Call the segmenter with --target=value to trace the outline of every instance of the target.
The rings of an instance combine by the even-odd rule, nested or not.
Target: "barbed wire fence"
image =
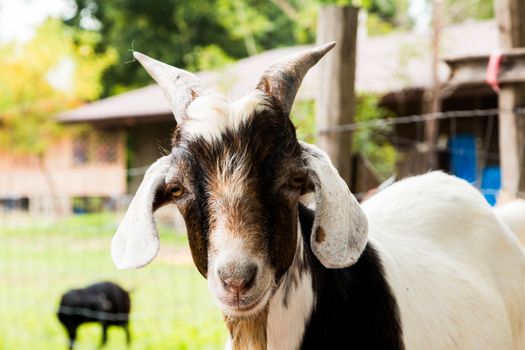
[[[47,210],[37,213],[28,211],[26,207],[2,208],[0,202],[0,349],[66,349],[68,342],[67,333],[58,320],[57,313],[90,317],[104,321],[120,321],[125,314],[103,312],[87,307],[59,306],[61,295],[71,289],[82,288],[96,282],[113,281],[131,293],[131,308],[129,322],[132,340],[132,349],[185,349],[222,348],[226,332],[219,312],[207,289],[206,281],[194,267],[185,236],[184,228],[175,207],[167,207],[156,214],[161,237],[161,249],[155,261],[143,270],[117,271],[111,260],[111,238],[116,231],[124,210],[132,198],[132,194],[127,194],[112,199],[120,204],[110,206],[111,210],[107,212],[65,216],[49,216]],[[95,349],[101,340],[101,327],[93,324],[79,327],[75,349]],[[117,327],[111,327],[108,336],[108,349],[125,349],[125,334]],[[123,175],[140,182],[148,166],[130,169]],[[31,184],[30,179],[18,179]]]
[[[193,266],[183,234],[180,219],[178,224],[170,223],[164,231],[182,231],[177,235],[168,237],[163,233],[163,247],[155,264],[150,269],[122,273],[115,270],[110,260],[110,240],[117,227],[120,214],[91,219],[61,222],[41,222],[19,208],[11,209],[5,207],[5,202],[0,204],[0,246],[0,279],[3,284],[0,290],[0,349],[27,348],[28,344],[47,343],[47,347],[30,346],[35,349],[54,349],[67,344],[66,336],[56,317],[61,294],[69,289],[81,287],[100,280],[113,280],[132,290],[132,310],[130,316],[130,323],[136,348],[177,348],[173,343],[178,341],[189,349],[199,349],[202,343],[217,345],[223,341],[224,329],[218,312],[207,292],[206,283]],[[496,135],[497,116],[502,110],[494,109],[478,110],[450,111],[352,123],[318,131],[319,134],[330,133],[355,132],[367,128],[391,128],[387,140],[406,153],[410,151],[419,152],[429,146],[422,136],[422,125],[429,120],[448,121],[449,125],[445,133],[449,140],[466,130],[464,125],[460,131],[457,124],[463,120],[482,120],[482,131],[478,125],[478,136],[482,134],[475,150],[480,171],[489,163],[496,164],[499,160],[499,152],[490,146]],[[100,312],[83,307],[76,308],[60,307],[62,313],[90,316],[108,320],[120,320],[124,315]],[[453,155],[471,155],[473,150],[469,148],[453,147],[447,144],[441,147],[441,151]],[[129,179],[140,180],[149,166],[142,166],[125,170],[123,174]],[[118,212],[127,207],[131,198],[129,193],[113,199],[118,202],[112,209]],[[474,184],[485,194],[497,195],[498,189],[484,189],[480,187],[482,173],[478,171]],[[405,125],[413,125],[417,131],[415,136],[400,135],[397,129]],[[95,342],[81,341],[76,344],[78,349],[91,349],[98,341],[98,336]],[[514,110],[517,115],[525,117],[525,107]],[[169,338],[170,344],[164,347],[158,338]],[[520,192],[515,195],[525,198],[525,193]],[[18,216],[14,221],[9,221],[12,215]],[[114,348],[122,348],[122,344],[116,344]],[[29,179],[18,179],[31,184]]]
[[[416,114],[405,116],[395,117],[384,119],[378,119],[367,121],[357,122],[339,125],[318,131],[319,134],[337,132],[355,131],[365,127],[376,126],[387,126],[405,124],[423,122],[433,120],[454,119],[467,118],[482,117],[497,116],[502,112],[508,112],[510,111],[495,108],[493,109],[478,109],[468,110],[450,111],[421,114]],[[517,108],[511,111],[521,116],[525,115],[525,108]]]
[[[511,111],[496,108],[486,109],[460,110],[411,115],[343,124],[317,131],[319,135],[335,133],[352,133],[367,128],[376,128],[383,129],[386,127],[394,127],[388,138],[391,142],[397,146],[403,146],[403,148],[421,153],[428,150],[432,146],[422,138],[423,133],[422,129],[425,122],[435,120],[450,122],[450,130],[446,135],[449,140],[460,134],[465,134],[465,131],[457,132],[457,122],[463,119],[482,118],[487,119],[481,146],[474,149],[457,147],[452,148],[448,145],[445,147],[439,145],[439,151],[452,155],[458,156],[471,155],[474,153],[478,156],[478,174],[476,174],[476,180],[470,183],[475,186],[485,195],[491,195],[498,196],[499,190],[495,189],[487,189],[481,188],[481,183],[483,176],[482,172],[490,159],[494,163],[499,163],[500,155],[499,151],[490,151],[490,141],[494,136],[495,125],[497,116],[503,112],[513,112],[521,118],[525,118],[525,108],[516,108]],[[397,135],[396,127],[408,124],[417,124],[415,137],[410,138]],[[512,194],[519,198],[525,198],[525,192],[518,191]],[[520,159],[524,159],[525,153],[525,149],[521,149]],[[367,193],[355,193],[358,199]],[[441,124],[439,122],[437,133],[439,138]]]

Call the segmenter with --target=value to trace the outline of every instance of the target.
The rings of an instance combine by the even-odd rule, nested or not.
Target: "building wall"
[[[127,136],[128,137],[127,144],[130,160],[129,164],[130,172],[128,178],[128,193],[134,194],[141,182],[145,171],[153,162],[163,155],[163,150],[169,152],[171,149],[171,136],[176,122],[163,122],[142,124],[138,124],[128,129]]]
[[[126,193],[125,137],[123,129],[113,129],[107,130],[91,128],[86,130],[82,135],[92,142],[79,146],[78,140],[79,136],[71,134],[56,141],[47,151],[42,163],[36,156],[18,155],[9,150],[0,150],[0,200],[13,199],[24,197],[40,202],[46,202],[44,198],[57,197],[59,201],[67,203],[73,197],[90,197],[94,196],[111,197],[118,196]],[[79,151],[87,151],[85,157],[79,161]],[[104,138],[112,140],[105,143]]]

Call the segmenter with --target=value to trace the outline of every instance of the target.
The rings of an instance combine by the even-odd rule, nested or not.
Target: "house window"
[[[73,144],[73,163],[77,165],[96,164],[94,163],[112,164],[118,161],[119,134],[117,129],[107,129],[103,130],[92,130],[89,132],[83,132],[74,139]]]
[[[29,209],[29,198],[25,197],[14,197],[10,198],[0,198],[0,211],[1,211],[7,212],[21,210],[19,211],[28,211]]]
[[[98,162],[105,163],[115,163],[118,159],[118,131],[111,129],[113,130],[106,130],[98,134],[98,141],[96,147],[96,158]]]
[[[86,132],[84,132],[74,139],[73,144],[73,161],[75,165],[81,165],[89,163],[90,159],[89,155],[90,147],[90,135]]]

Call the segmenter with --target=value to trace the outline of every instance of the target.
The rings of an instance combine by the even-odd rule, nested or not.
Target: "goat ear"
[[[303,159],[308,166],[310,179],[315,187],[315,199],[316,203],[315,216],[310,239],[313,253],[326,268],[343,268],[353,265],[357,260],[367,244],[368,223],[366,217],[359,204],[348,188],[346,184],[330,161],[328,155],[315,146],[301,142],[303,150]]]
[[[112,258],[117,268],[122,269],[138,268],[146,265],[154,259],[158,252],[160,244],[157,230],[153,217],[153,212],[158,208],[167,202],[167,196],[165,192],[165,178],[167,174],[171,163],[169,156],[164,156],[151,165],[147,171],[142,182],[130,204],[122,222],[112,240],[111,251],[112,249]]]

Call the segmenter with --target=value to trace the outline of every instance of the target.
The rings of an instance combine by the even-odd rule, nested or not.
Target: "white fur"
[[[243,121],[247,121],[255,112],[260,112],[266,108],[263,93],[257,90],[255,90],[234,102],[230,103],[223,97],[217,94],[211,94],[202,96],[197,98],[188,106],[187,111],[188,118],[184,123],[184,132],[194,137],[202,137],[209,142],[220,137],[221,133],[228,128],[236,130]]]
[[[521,244],[525,244],[525,200],[521,199],[518,199],[497,207],[494,209],[496,214],[511,230],[517,237],[520,240]]]
[[[230,122],[229,123],[230,127],[237,128],[243,121],[247,121],[254,113],[263,111],[268,106],[264,103],[265,99],[264,93],[258,90],[254,90],[231,104]]]
[[[223,349],[227,350],[231,350],[232,348],[232,340],[230,335],[228,335],[227,340],[225,344],[225,348]]]
[[[298,257],[302,256],[304,247],[301,233],[299,231],[298,236],[298,242],[295,255],[294,260],[288,272],[283,278],[283,282],[276,292],[269,304],[267,330],[267,338],[268,342],[267,346],[269,350],[283,350],[298,349],[301,344],[306,325],[315,306],[311,273],[307,271],[300,275],[298,269],[299,262]],[[284,293],[284,284],[291,274],[300,281],[297,286],[291,287],[287,300],[287,306],[283,305]]]
[[[205,95],[195,99],[187,108],[187,114],[188,118],[184,123],[184,132],[193,136],[200,136],[210,141],[214,138],[218,138],[221,132],[227,127],[229,120],[229,104],[224,98],[219,95]]]
[[[369,239],[376,247],[382,260],[388,280],[399,306],[405,346],[409,349],[516,349],[525,349],[525,258],[515,238],[511,233],[495,216],[492,210],[479,193],[464,181],[436,172],[396,183],[365,202],[362,207],[369,219]]]
[[[387,278],[399,306],[405,349],[460,350],[525,349],[525,258],[514,237],[498,220],[479,193],[464,181],[436,172],[402,181],[383,191],[365,203],[362,207],[369,219],[369,240],[379,252]],[[268,325],[268,349],[298,349],[314,305],[311,275],[307,272],[290,295],[288,309],[282,306],[283,290],[282,285],[270,302]],[[295,272],[293,264],[288,274]],[[300,252],[298,247],[294,264]]]

